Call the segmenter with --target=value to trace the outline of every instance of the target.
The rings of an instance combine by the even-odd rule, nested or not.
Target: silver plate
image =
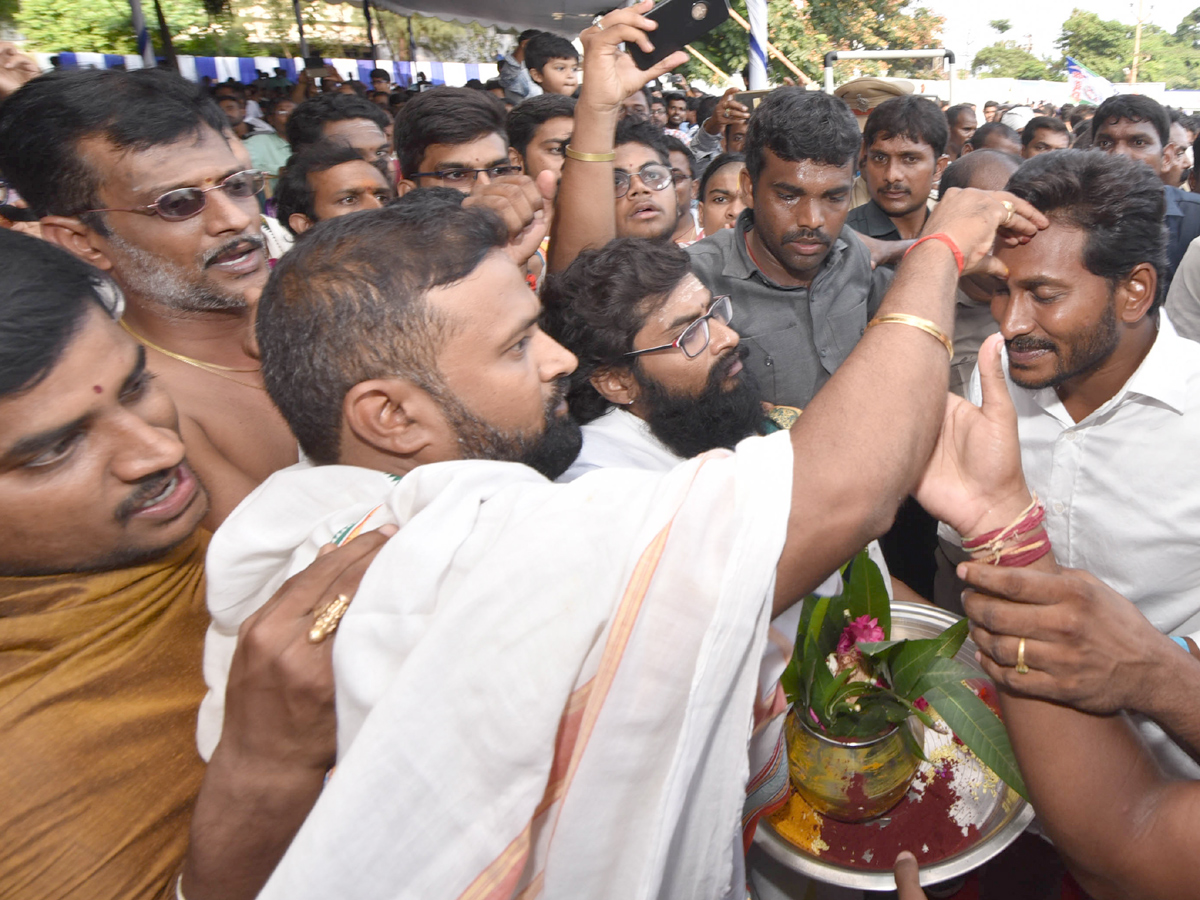
[[[921,885],[940,883],[976,869],[1001,852],[1024,831],[1034,817],[1034,809],[1006,784],[1000,781],[997,793],[979,801],[992,807],[979,828],[980,836],[976,843],[960,853],[935,863],[920,867]],[[759,822],[754,839],[756,844],[770,856],[792,870],[821,881],[845,887],[872,890],[895,890],[892,871],[868,871],[841,866],[808,854],[778,834],[767,818]],[[932,638],[957,621],[956,617],[940,608],[897,600],[891,604],[892,639]],[[983,674],[974,657],[977,648],[968,637],[955,658]]]

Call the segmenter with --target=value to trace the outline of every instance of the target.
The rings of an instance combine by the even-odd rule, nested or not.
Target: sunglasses
[[[714,298],[706,314],[691,322],[674,342],[650,348],[629,352],[623,355],[630,357],[661,350],[677,348],[689,359],[699,356],[708,346],[710,339],[709,319],[713,319],[725,325],[730,325],[732,318],[732,304],[730,295],[722,295]]]
[[[624,197],[630,188],[632,178],[636,175],[648,190],[656,192],[664,189],[673,182],[673,173],[670,167],[659,163],[647,163],[634,173],[629,173],[618,170],[614,172],[615,195],[617,199]]]
[[[244,200],[252,198],[263,190],[265,173],[255,170],[245,170],[231,175],[218,184],[207,188],[193,187],[181,188],[166,192],[150,205],[131,208],[105,208],[86,210],[82,212],[103,212],[120,211],[137,213],[145,215],[156,215],[167,221],[182,221],[198,215],[206,206],[207,194],[212,191],[221,190],[233,200]]]

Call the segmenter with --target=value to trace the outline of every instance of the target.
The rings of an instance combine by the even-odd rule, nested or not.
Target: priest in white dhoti
[[[370,566],[340,623],[334,651],[339,753],[327,785],[260,895],[265,898],[723,897],[744,892],[740,835],[758,671],[770,619],[800,599],[889,524],[899,501],[925,473],[946,408],[949,341],[960,260],[979,267],[1002,223],[1031,234],[1038,214],[1004,198],[974,191],[944,200],[928,226],[943,236],[916,247],[880,312],[900,316],[869,332],[790,432],[753,438],[662,472],[599,470],[566,485],[552,484],[579,452],[579,435],[562,398],[576,358],[538,328],[539,305],[515,260],[538,235],[527,230],[514,248],[499,217],[422,190],[394,207],[323,222],[280,262],[260,303],[258,327],[265,381],[309,460],[273,476],[243,502],[213,538],[208,561],[211,627],[204,666],[211,690],[198,727],[201,750],[209,753],[219,736],[224,686],[237,627],[324,546],[387,522],[401,526]],[[1009,522],[1021,485],[1018,461],[992,461],[979,478],[956,467],[942,446],[919,497],[969,535]],[[960,421],[953,446],[989,429],[987,404]]]

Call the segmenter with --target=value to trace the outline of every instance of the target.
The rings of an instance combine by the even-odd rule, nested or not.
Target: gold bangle
[[[575,160],[585,162],[610,162],[615,160],[615,150],[611,150],[603,153],[590,153],[578,151],[569,145],[564,148],[566,157]]]
[[[907,314],[899,313],[879,316],[868,322],[868,327],[883,324],[900,324],[914,327],[934,337],[942,343],[952,361],[954,354],[953,343],[947,335],[933,322],[923,318]]]

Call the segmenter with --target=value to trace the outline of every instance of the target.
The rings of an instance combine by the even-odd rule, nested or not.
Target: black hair
[[[558,94],[542,94],[525,100],[518,104],[507,114],[506,128],[509,143],[523,159],[528,146],[539,127],[554,118],[573,118],[576,102],[573,98]]]
[[[826,165],[843,166],[857,157],[861,144],[861,135],[853,113],[842,100],[824,92],[810,92],[798,87],[782,87],[774,90],[763,99],[750,118],[744,145],[747,169],[752,180],[756,182],[765,164],[765,151],[769,150],[779,158],[791,162],[810,160]]]
[[[564,38],[548,32],[538,34],[531,39],[525,49],[524,60],[527,70],[540,70],[553,59],[568,59],[579,60],[579,54],[571,42]]]
[[[288,221],[293,213],[302,213],[314,223],[317,219],[314,207],[316,195],[308,180],[309,176],[349,162],[364,161],[356,148],[337,141],[322,141],[307,146],[291,156],[279,173],[275,196],[276,202],[277,218],[281,225],[294,236],[298,234]]]
[[[1158,274],[1158,292],[1151,309],[1159,307],[1165,291],[1167,268],[1167,233],[1164,225],[1165,201],[1161,180],[1150,167],[1118,154],[1085,152],[1041,154],[1025,162],[1011,178],[1006,190],[1027,201],[1053,221],[1078,229],[1086,235],[1082,264],[1090,273],[1107,279],[1113,286],[1141,263],[1151,263]]]
[[[944,114],[948,127],[952,129],[957,126],[958,120],[961,114],[965,111],[973,111],[972,107],[967,104],[957,104],[946,109]]]
[[[1100,128],[1111,120],[1128,120],[1134,122],[1147,122],[1151,124],[1159,136],[1163,148],[1170,142],[1169,134],[1170,120],[1165,108],[1152,98],[1139,94],[1117,94],[1107,99],[1096,109],[1092,122],[1092,134],[1093,142]]]
[[[688,145],[675,136],[663,134],[662,141],[668,152],[680,152],[684,154],[688,162],[689,177],[694,180],[697,176],[698,163],[693,152]]]
[[[221,94],[230,94],[235,99],[244,104],[246,98],[245,89],[241,84],[225,82],[212,87],[211,92],[212,96],[217,100],[222,99]]]
[[[319,465],[338,462],[344,398],[353,385],[375,378],[405,378],[438,398],[446,395],[436,358],[451,325],[425,302],[429,291],[467,278],[490,252],[505,247],[509,234],[499,217],[486,209],[462,209],[463,194],[451,189],[415,190],[383,209],[355,213],[321,222],[278,261],[261,298],[256,324],[265,386],[307,456]]]
[[[618,122],[614,140],[614,148],[627,144],[634,143],[641,144],[655,151],[664,165],[669,165],[669,156],[665,136],[662,131],[646,121],[636,118],[625,118]]]
[[[992,149],[977,149],[970,153],[966,153],[946,167],[939,182],[939,191],[943,194],[951,188],[963,188],[971,186],[971,182],[976,173],[984,169],[994,167],[1003,168],[1003,177],[997,179],[998,184],[994,189],[1003,189],[1009,178],[1019,167],[1022,161],[1020,157],[1008,152]]]
[[[107,277],[80,259],[51,243],[8,229],[0,229],[0,270],[5,273],[0,282],[0,399],[31,390],[48,376],[82,326],[88,311],[99,306],[111,317],[119,313],[119,291]]]
[[[304,146],[314,144],[324,139],[324,128],[327,123],[357,119],[368,119],[384,131],[391,122],[390,117],[376,104],[363,97],[339,93],[324,93],[302,102],[293,110],[286,127],[286,137],[294,153]]]
[[[500,135],[507,147],[508,140],[505,128],[506,111],[503,102],[487,91],[476,91],[465,88],[441,86],[418,94],[403,105],[395,120],[394,141],[403,177],[408,177],[417,172],[428,148],[435,144],[464,144],[493,133]]]
[[[745,154],[737,152],[727,152],[719,155],[710,161],[701,178],[698,195],[702,203],[705,199],[707,186],[711,178],[715,176],[720,169],[731,163],[745,163]]]
[[[970,143],[974,150],[991,149],[986,147],[987,140],[994,135],[999,136],[1016,144],[1021,142],[1021,134],[1011,127],[997,121],[984,124],[978,127],[966,143]]]
[[[1000,104],[993,100],[989,100],[984,103],[983,108],[985,109],[989,107],[998,108]]]
[[[376,68],[370,71],[369,75],[369,79],[373,81],[377,79],[386,79],[390,84],[392,80],[392,74],[387,71],[386,69]]]
[[[946,119],[933,101],[922,97],[908,95],[887,100],[871,111],[866,121],[862,138],[864,147],[869,149],[877,137],[886,140],[897,137],[903,137],[915,143],[924,143],[931,147],[935,162],[944,152],[949,135]]]
[[[1054,133],[1068,135],[1069,130],[1064,122],[1056,117],[1046,116],[1038,116],[1031,119],[1021,132],[1021,142],[1023,147],[1028,147],[1035,137],[1038,130],[1049,130]]]
[[[523,43],[544,32],[538,29],[526,29],[518,34],[516,45],[518,47]]]
[[[102,206],[99,191],[102,177],[79,151],[79,145],[87,137],[99,137],[118,150],[137,152],[198,137],[206,127],[222,134],[230,127],[224,113],[202,88],[162,69],[124,70],[58,69],[28,82],[0,105],[0,171],[39,217],[48,215],[77,216],[103,236],[109,233],[101,214],[82,212]]]
[[[634,339],[649,317],[691,270],[690,256],[671,242],[653,242],[638,238],[618,238],[599,249],[583,251],[565,270],[548,276],[542,290],[543,311],[541,321],[543,329],[579,358],[578,367],[571,377],[568,401],[574,418],[582,424],[599,417],[611,404],[590,384],[590,377],[601,367],[631,366],[625,354],[633,349]]]
[[[677,91],[667,91],[663,93],[663,99],[668,105],[673,101],[685,101],[686,103],[687,97],[683,92]]]

